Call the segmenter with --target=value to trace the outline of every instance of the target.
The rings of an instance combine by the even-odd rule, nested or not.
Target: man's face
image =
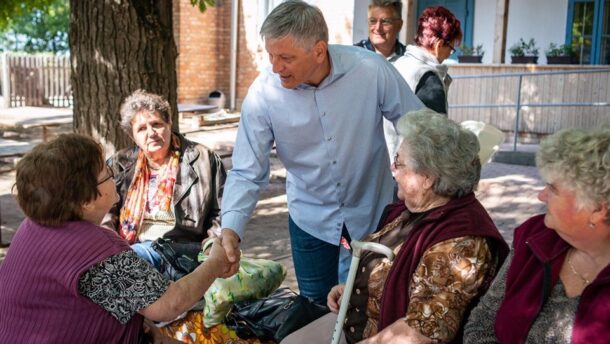
[[[268,53],[273,72],[279,75],[283,87],[292,89],[303,83],[316,86],[319,82],[317,79],[317,72],[320,66],[318,54],[316,52],[316,48],[319,42],[308,49],[302,47],[290,36],[277,39],[265,39],[265,48]]]
[[[388,44],[394,45],[398,34],[402,26],[402,21],[394,12],[392,8],[386,7],[371,7],[368,12],[368,16],[369,38],[374,46]]]

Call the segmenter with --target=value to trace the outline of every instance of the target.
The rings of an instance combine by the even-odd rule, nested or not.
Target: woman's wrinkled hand
[[[327,297],[327,305],[332,312],[334,313],[338,313],[340,306],[341,301],[345,286],[344,284],[341,284],[334,286],[330,291]]]

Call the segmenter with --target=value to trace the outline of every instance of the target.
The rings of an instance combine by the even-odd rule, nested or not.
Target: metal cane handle
[[[390,260],[393,260],[394,256],[394,252],[388,247],[379,243],[369,242],[353,241],[350,244],[352,248],[353,252],[353,256],[360,257],[362,251],[370,251],[384,255]]]
[[[370,251],[384,255],[390,260],[394,260],[394,252],[388,247],[379,243],[367,242],[362,242],[354,240],[350,243],[352,250],[352,259],[347,279],[342,297],[339,311],[336,324],[333,333],[332,344],[338,344],[341,334],[344,321],[346,316],[349,299],[351,295],[356,275],[358,269],[358,265],[362,251]]]

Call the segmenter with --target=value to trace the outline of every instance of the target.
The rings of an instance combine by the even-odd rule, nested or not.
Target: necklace
[[[577,276],[581,280],[584,285],[587,285],[591,283],[591,281],[586,278],[578,272],[576,270],[573,265],[571,260],[573,251],[572,249],[570,252],[569,250],[567,261],[568,265],[570,268],[572,273]]]

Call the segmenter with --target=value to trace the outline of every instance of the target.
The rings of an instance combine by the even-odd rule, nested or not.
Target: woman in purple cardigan
[[[512,253],[493,284],[472,313],[465,330],[465,343],[608,343],[610,339],[610,219],[608,207],[610,203],[610,127],[593,129],[569,129],[560,131],[543,141],[537,156],[537,165],[546,185],[537,197],[548,206],[546,214],[534,216],[515,230]]]
[[[112,170],[105,165],[101,146],[91,138],[76,134],[67,134],[37,146],[17,164],[16,178],[17,200],[26,217],[15,235],[5,260],[0,267],[0,343],[137,343],[143,338],[143,320],[169,321],[191,308],[202,296],[216,278],[228,276],[229,264],[218,238],[212,247],[209,259],[188,275],[173,283],[163,278],[159,272],[132,251],[126,241],[115,232],[99,225],[111,206],[118,201]]]

